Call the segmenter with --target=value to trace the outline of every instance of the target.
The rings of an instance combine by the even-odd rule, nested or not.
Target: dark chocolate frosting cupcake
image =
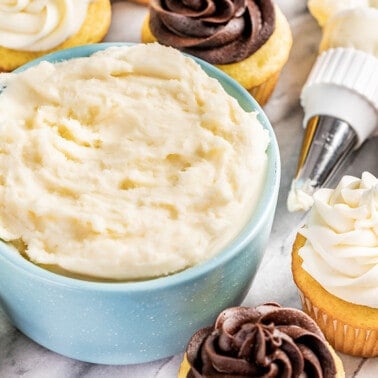
[[[174,47],[180,50],[201,58],[213,64],[222,64],[235,63],[247,58],[260,48],[268,39],[273,32],[275,24],[275,10],[271,0],[185,0],[181,1],[175,0],[150,0],[150,29],[160,43]]]
[[[330,378],[337,376],[335,362],[327,343],[321,331],[312,319],[302,311],[290,308],[284,308],[274,303],[268,303],[255,308],[249,307],[235,307],[226,310],[219,315],[213,327],[205,328],[200,330],[192,336],[186,351],[187,357],[190,367],[187,377],[261,377],[268,378],[272,377],[287,378],[295,377]]]

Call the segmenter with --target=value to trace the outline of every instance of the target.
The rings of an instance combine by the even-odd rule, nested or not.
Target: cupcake
[[[162,44],[172,46],[215,65],[237,81],[253,95],[260,105],[264,105],[268,100],[274,89],[282,69],[288,58],[292,43],[292,35],[286,18],[277,6],[273,4],[271,0],[261,1],[250,0],[246,1],[231,1],[225,2],[207,1],[204,7],[201,2],[193,0],[184,2],[175,0],[168,2],[157,0],[150,0],[150,12],[147,16],[142,27],[142,41],[147,43],[157,41]]]
[[[29,61],[53,51],[75,46],[102,41],[109,28],[111,19],[111,6],[109,0],[67,0],[63,1],[57,0],[43,1],[31,0],[9,2],[0,8],[0,71],[10,71],[24,64]]]
[[[319,189],[314,195],[314,203],[305,226],[299,231],[292,250],[292,268],[294,280],[299,290],[303,308],[318,324],[330,344],[338,351],[352,355],[366,357],[378,356],[378,180],[372,174],[364,172],[361,179],[349,176],[342,178],[336,189]]]
[[[309,0],[308,7],[311,13],[322,28],[323,34],[319,49],[321,51],[339,47],[354,48],[378,57],[378,40],[377,33],[372,33],[378,23],[378,2],[366,0]]]
[[[345,376],[341,361],[325,339],[319,328],[313,320],[302,311],[291,308],[285,308],[275,303],[268,303],[255,307],[235,307],[227,309],[220,314],[212,327],[205,328],[196,332],[188,343],[184,359],[180,367],[179,378],[190,377],[278,377],[282,378],[289,377],[333,378]]]
[[[330,18],[335,14],[346,9],[351,9],[362,6],[369,6],[369,0],[308,0],[308,8],[313,17],[317,20],[318,24],[322,27],[324,27]]]

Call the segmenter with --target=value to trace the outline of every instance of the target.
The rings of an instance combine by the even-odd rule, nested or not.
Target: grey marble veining
[[[299,103],[299,94],[317,54],[317,49],[320,38],[320,29],[306,10],[306,0],[282,0],[277,2],[288,18],[293,32],[294,43],[290,58],[282,73],[276,90],[265,110],[274,128],[280,148],[282,163],[282,178],[277,209],[269,244],[251,289],[244,302],[245,305],[255,305],[268,301],[276,301],[287,306],[299,307],[300,303],[292,278],[290,268],[290,249],[297,229],[304,217],[301,213],[288,213],[286,209],[286,199],[291,181],[295,171],[303,133],[302,122],[303,113]],[[24,336],[9,323],[0,307],[0,378],[80,378],[121,377],[144,378],[154,377],[161,378],[176,378],[182,354],[167,359],[141,365],[123,366],[110,366],[90,364],[77,361],[58,355],[36,344]],[[113,21],[106,40],[139,42],[140,26],[146,12],[146,8],[124,1],[113,3]],[[350,163],[340,174],[352,174],[360,177],[362,171],[367,170],[378,176],[378,137],[367,141],[355,155]],[[346,373],[346,377],[373,378],[378,376],[378,358],[370,359],[362,359],[341,355]]]

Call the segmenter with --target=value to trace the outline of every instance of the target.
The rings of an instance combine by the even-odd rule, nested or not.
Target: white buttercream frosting
[[[142,279],[176,272],[205,260],[217,253],[240,232],[257,203],[265,180],[269,135],[257,119],[257,114],[244,111],[235,99],[228,95],[217,80],[211,78],[191,59],[171,48],[152,44],[111,48],[86,58],[74,59],[56,64],[45,62],[18,74],[4,74],[0,79],[6,86],[0,98],[0,237],[7,241],[22,240],[26,247],[25,252],[33,262],[58,266],[72,272],[114,279]]]
[[[311,187],[306,185],[298,186],[296,180],[293,180],[291,186],[287,200],[287,207],[290,212],[301,211],[306,211],[310,209],[313,203],[312,189],[310,193],[305,190],[306,188],[310,189]]]
[[[57,46],[76,33],[81,27],[86,17],[88,7],[90,0],[0,0],[0,46],[12,49],[24,51],[43,51],[51,49]]]
[[[378,308],[378,179],[371,174],[364,172],[361,179],[350,176],[343,177],[336,189],[319,189],[314,195],[314,204],[310,212],[307,224],[299,231],[306,239],[305,245],[300,249],[299,254],[303,260],[303,268],[330,293],[348,302]]]
[[[378,0],[309,0],[308,6],[312,14],[323,28],[323,34],[320,46],[321,51],[339,47],[352,48],[363,51],[378,57]]]
[[[337,13],[331,17],[324,27],[322,40],[320,46],[320,50],[322,51],[338,47],[352,48],[366,52],[378,58],[378,8],[366,7],[358,7],[353,9],[347,9]]]

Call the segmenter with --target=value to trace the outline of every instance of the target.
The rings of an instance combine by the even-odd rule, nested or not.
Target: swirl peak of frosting
[[[204,1],[194,0],[177,1],[173,0],[151,0],[150,7],[150,29],[159,42],[166,45],[172,46],[185,52],[201,58],[213,64],[222,64],[235,63],[245,59],[254,53],[266,42],[273,32],[275,24],[275,11],[271,0],[262,1],[256,0],[224,0],[220,1],[208,0]]]
[[[332,294],[346,301],[360,305],[378,308],[378,179],[368,172],[363,172],[361,179],[350,176],[344,176],[335,189],[320,189],[314,193],[314,204],[312,208],[306,226],[299,231],[306,239],[305,245],[300,249],[299,254],[303,260],[302,267],[325,289]]]
[[[24,51],[44,51],[54,48],[76,33],[81,27],[86,17],[88,7],[90,0],[16,0],[12,1],[0,0],[0,46],[12,49]]]
[[[227,309],[219,315],[213,326],[199,330],[191,339],[187,348],[187,357],[191,367],[187,377],[194,378],[215,376],[220,377],[262,377],[269,378],[278,377],[282,378],[299,377],[306,373],[308,377],[318,378],[325,377],[330,378],[335,376],[336,370],[334,361],[323,335],[318,327],[311,318],[300,310],[282,307],[275,303],[268,303],[255,308],[249,307],[235,307]]]

